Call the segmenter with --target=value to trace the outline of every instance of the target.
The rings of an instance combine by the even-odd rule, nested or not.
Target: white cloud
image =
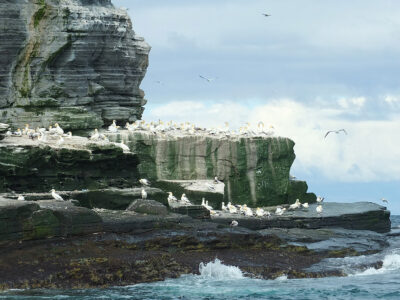
[[[394,95],[387,95],[384,97],[384,101],[388,104],[392,106],[395,106],[400,104],[400,96]]]
[[[338,100],[338,103],[340,107],[345,109],[352,108],[361,109],[364,105],[366,101],[366,97],[362,97],[346,98],[343,97]]]
[[[248,121],[255,126],[260,121],[275,126],[277,134],[292,138],[296,143],[295,149],[296,155],[296,167],[299,172],[317,172],[322,176],[337,181],[362,182],[400,180],[400,163],[393,162],[400,162],[400,139],[396,138],[400,129],[400,114],[391,114],[384,120],[370,120],[356,119],[352,120],[345,117],[347,113],[346,107],[334,108],[303,104],[290,99],[280,99],[250,108],[236,102],[226,101],[208,104],[202,104],[196,101],[176,102],[169,103],[152,109],[150,113],[150,119],[172,119],[179,122],[190,121],[205,127],[223,126],[224,121],[230,122],[231,126],[237,128]],[[347,98],[346,103],[357,107],[365,104],[365,98]],[[324,140],[324,135],[327,130],[335,130],[345,128],[349,134],[331,134]]]

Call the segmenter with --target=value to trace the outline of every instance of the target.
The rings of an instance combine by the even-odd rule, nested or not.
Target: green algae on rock
[[[178,136],[154,134],[149,132],[139,131],[135,132],[121,131],[117,134],[107,134],[111,141],[123,140],[138,157],[139,161],[138,169],[142,177],[157,180],[193,180],[212,179],[216,176],[225,183],[225,200],[240,204],[246,203],[251,206],[267,206],[291,203],[298,198],[303,202],[315,203],[316,195],[307,193],[307,183],[300,181],[290,180],[289,175],[290,169],[295,158],[293,141],[287,138],[279,137],[240,137],[224,138],[207,135],[182,135]]]

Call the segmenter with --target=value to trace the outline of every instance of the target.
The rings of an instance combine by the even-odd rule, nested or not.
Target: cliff
[[[117,134],[108,134],[108,138],[112,141],[119,141],[123,140],[138,157],[139,161],[138,169],[141,176],[153,180],[192,180],[213,179],[216,175],[225,185],[225,200],[237,203],[246,203],[251,206],[265,206],[292,203],[298,198],[303,202],[315,202],[315,195],[307,193],[308,186],[305,181],[290,180],[289,172],[295,158],[293,141],[287,138],[277,137],[233,137],[229,138],[204,134],[156,134],[145,131],[121,131]]]
[[[2,0],[0,7],[0,122],[7,123],[16,128],[28,123],[33,127],[50,125],[58,122],[66,129],[82,129],[99,127],[115,119],[122,122],[140,119],[146,102],[143,91],[139,87],[148,66],[149,45],[134,33],[131,21],[125,10],[117,9],[108,0]]]

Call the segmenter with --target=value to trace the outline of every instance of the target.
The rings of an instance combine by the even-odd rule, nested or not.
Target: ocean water
[[[225,265],[218,260],[199,266],[200,275],[185,275],[178,279],[171,279],[161,282],[105,289],[60,291],[38,290],[20,290],[8,291],[0,294],[0,299],[211,299],[329,299],[400,299],[400,237],[392,237],[390,243],[390,247],[382,253],[375,255],[336,259],[329,259],[314,267],[318,268],[337,268],[345,270],[350,276],[338,278],[334,277],[318,279],[288,279],[284,276],[274,280],[248,279],[237,267]],[[354,266],[373,261],[383,260],[383,266],[380,270],[373,269],[359,270]],[[400,216],[392,216],[392,231],[400,232]]]

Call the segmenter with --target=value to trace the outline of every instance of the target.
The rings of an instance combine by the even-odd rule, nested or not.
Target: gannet
[[[238,213],[237,212],[237,208],[230,203],[232,202],[229,202],[227,206],[227,207],[229,211],[229,213],[234,214]]]
[[[214,179],[214,184],[218,184],[221,183],[216,175]]]
[[[97,127],[94,132],[90,137],[90,140],[99,140],[100,136]]]
[[[295,203],[290,205],[289,208],[290,209],[294,210],[295,209],[299,208],[301,205],[300,200],[299,202],[299,198],[298,200],[297,198]]]
[[[265,211],[265,215],[269,218],[271,215],[272,214],[268,211]]]
[[[47,136],[45,132],[43,133],[44,132],[40,132],[40,136],[38,138],[39,141],[42,142],[46,142],[47,140]]]
[[[118,130],[119,126],[116,125],[116,120],[113,120],[112,124],[109,126],[108,127],[108,131],[115,133],[119,131]]]
[[[221,209],[221,210],[225,212],[229,211],[227,205],[226,207],[224,202],[222,202]]]
[[[60,136],[59,139],[56,144],[59,146],[61,146],[64,142],[64,140],[62,136]]]
[[[330,133],[334,133],[339,134],[340,132],[344,132],[347,136],[347,133],[345,129],[340,129],[338,130],[333,130],[327,131],[324,137],[325,139]]]
[[[254,215],[252,209],[246,206],[244,209],[244,212],[245,216],[252,216]]]
[[[388,200],[384,198],[381,198],[381,201],[387,204],[388,204]]]
[[[205,203],[205,207],[209,210],[211,210],[209,211],[213,210],[213,207],[208,204],[208,199]]]
[[[126,145],[125,145],[123,140],[122,139],[120,143],[116,143],[116,145],[120,147],[124,152],[130,152],[130,148]]]
[[[202,198],[201,206],[204,206],[205,208],[205,198]]]
[[[53,198],[54,199],[57,201],[63,201],[64,199],[58,194],[56,192],[53,188],[51,191],[51,195]]]
[[[175,203],[177,202],[177,198],[174,196],[173,196],[172,192],[168,192],[169,195],[167,201],[168,199],[168,203],[170,207],[171,206]]]
[[[277,207],[275,213],[277,215],[282,215],[286,210],[286,208]]]
[[[13,135],[18,136],[22,136],[22,133],[20,128],[18,128],[16,132],[13,133]]]
[[[70,138],[72,138],[72,133],[70,130],[67,134],[63,134],[63,137]]]
[[[187,204],[190,205],[191,203],[184,193],[183,193],[181,197],[181,201],[183,204]]]
[[[141,193],[142,199],[147,199],[147,192],[143,189],[142,188]]]
[[[9,129],[6,133],[6,136],[11,136],[12,134],[12,133]]]
[[[238,222],[235,220],[233,220],[230,225],[232,227],[237,227],[238,226]]]
[[[321,214],[323,210],[323,209],[322,205],[318,205],[316,208],[316,212],[319,214]]]
[[[56,123],[55,126],[55,131],[58,135],[62,135],[64,134],[64,130],[60,127],[58,123]]]
[[[151,184],[149,180],[145,179],[139,179],[139,182],[144,186],[150,186],[150,184]]]
[[[261,217],[265,215],[265,211],[261,208],[257,207],[256,212],[256,216]]]
[[[23,195],[19,195],[17,200],[22,201],[26,200],[25,199]]]
[[[302,204],[303,208],[309,208],[309,204],[307,202]]]
[[[322,203],[324,201],[324,197],[322,197],[318,196],[316,200],[318,203]]]

